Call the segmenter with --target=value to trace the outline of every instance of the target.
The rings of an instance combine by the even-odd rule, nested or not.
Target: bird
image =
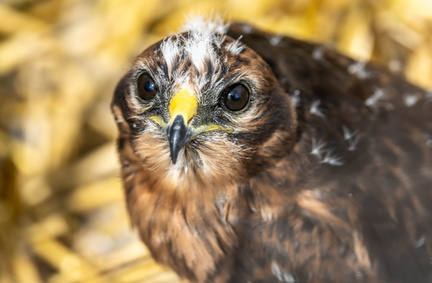
[[[327,282],[424,283],[432,281],[432,93],[407,81],[404,77],[374,63],[355,60],[326,45],[266,32],[246,23],[227,22],[217,17],[196,17],[189,20],[179,32],[151,45],[138,56],[116,87],[111,106],[119,131],[117,144],[126,203],[132,224],[156,261],[171,268],[181,277],[193,282]]]

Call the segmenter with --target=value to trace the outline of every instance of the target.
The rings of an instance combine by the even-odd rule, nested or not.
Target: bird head
[[[215,180],[219,179],[236,180],[256,173],[271,160],[275,161],[291,149],[294,143],[296,124],[295,112],[288,96],[279,85],[269,65],[257,54],[241,42],[241,38],[234,39],[226,35],[227,25],[220,23],[199,21],[188,24],[183,33],[168,37],[151,46],[139,55],[130,71],[123,77],[117,87],[112,105],[122,136],[131,143],[134,152],[140,159],[145,169],[168,175],[174,180],[191,177],[203,180]]]

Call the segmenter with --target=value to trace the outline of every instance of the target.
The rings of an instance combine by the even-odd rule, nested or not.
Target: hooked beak
[[[176,163],[180,152],[190,140],[202,133],[215,130],[221,130],[227,133],[233,132],[233,128],[228,128],[213,124],[213,123],[201,125],[195,128],[189,125],[191,120],[197,113],[198,103],[196,96],[192,92],[187,89],[183,89],[175,94],[171,100],[169,106],[170,120],[167,125],[161,116],[153,116],[149,118],[166,130],[169,144],[171,161],[175,164]]]
[[[192,136],[193,132],[192,128],[187,125],[197,112],[198,103],[195,95],[194,95],[188,90],[181,90],[172,97],[169,107],[169,111],[171,119],[168,125],[167,130],[167,134],[169,143],[170,151],[170,157],[174,165],[176,163],[180,150],[189,142]]]

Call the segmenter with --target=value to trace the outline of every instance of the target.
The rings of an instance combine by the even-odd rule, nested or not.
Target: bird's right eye
[[[142,100],[147,101],[151,100],[155,97],[157,88],[155,83],[151,76],[146,73],[143,73],[138,76],[137,81],[137,91],[138,95]]]
[[[227,109],[234,112],[237,112],[243,109],[248,105],[250,97],[250,92],[248,87],[242,83],[238,83],[231,86],[225,92],[223,97],[223,101]]]

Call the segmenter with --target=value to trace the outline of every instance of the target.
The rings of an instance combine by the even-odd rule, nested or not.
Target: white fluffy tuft
[[[168,38],[164,40],[160,47],[161,52],[168,67],[169,66],[173,66],[174,62],[178,56],[179,54],[179,37],[175,35],[174,39],[170,39]]]
[[[224,23],[221,17],[215,16],[211,18],[207,19],[202,16],[195,16],[197,17],[187,19],[187,23],[181,30],[181,31],[190,33],[190,36],[185,43],[185,48],[191,59],[193,65],[200,71],[204,71],[206,60],[210,60],[212,64],[216,65],[218,62],[217,56],[213,48],[212,44],[220,45],[221,41],[221,37],[223,37],[228,28],[228,24]]]
[[[179,30],[188,36],[182,34],[174,35],[165,39],[160,46],[160,50],[169,70],[172,71],[173,66],[180,61],[182,56],[186,56],[197,70],[199,75],[196,82],[195,82],[200,89],[207,83],[206,76],[206,66],[208,62],[214,66],[220,65],[219,59],[215,51],[215,46],[220,47],[225,39],[225,34],[229,25],[223,21],[221,17],[217,16],[194,16],[186,19],[187,23]],[[177,78],[177,85],[187,84],[190,79],[187,75]],[[233,51],[240,52],[240,43],[232,46]]]
[[[241,43],[240,41],[242,37],[241,35],[238,39],[228,44],[226,48],[229,51],[235,54],[239,54],[243,51],[244,47]]]
[[[181,29],[182,32],[190,32],[199,34],[210,33],[225,34],[228,28],[229,24],[224,23],[223,19],[219,16],[209,16],[206,19],[205,16],[199,15],[200,16],[186,17],[186,23]]]

